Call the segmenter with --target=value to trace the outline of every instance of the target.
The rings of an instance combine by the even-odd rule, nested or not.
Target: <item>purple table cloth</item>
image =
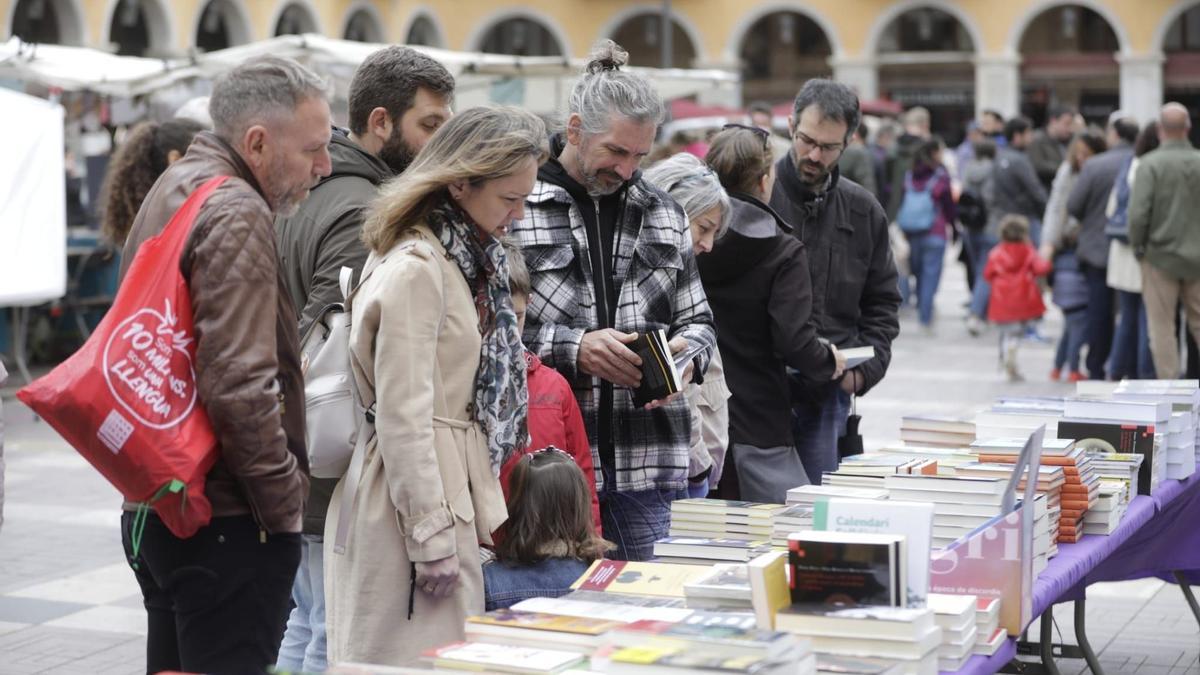
[[[1155,577],[1173,581],[1172,571],[1185,571],[1191,584],[1200,584],[1200,483],[1200,472],[1183,481],[1167,480],[1153,496],[1136,496],[1116,530],[1110,535],[1086,535],[1076,544],[1059,544],[1059,551],[1035,581],[1032,616],[1037,618],[1054,603],[1084,599],[1086,586],[1093,583]],[[996,672],[1016,656],[1016,638],[1009,638],[993,657],[974,656],[956,675],[986,675]]]

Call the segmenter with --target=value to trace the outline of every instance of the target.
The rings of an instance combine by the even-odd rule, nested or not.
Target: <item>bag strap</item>
[[[172,216],[159,236],[164,246],[168,247],[176,258],[182,251],[201,208],[211,194],[227,180],[230,176],[216,176],[206,181],[198,188],[192,192]]]
[[[353,268],[346,266],[340,268],[339,279],[339,284],[343,301],[348,301],[352,291],[353,275]]]
[[[351,389],[356,407],[363,413],[358,426],[355,445],[349,466],[343,480],[343,487],[334,539],[334,554],[344,555],[350,526],[365,462],[366,448],[371,438],[375,436],[376,404],[365,407],[360,399],[360,394],[356,383],[352,382]],[[417,247],[423,243],[419,240],[410,240],[396,249],[393,253],[400,253]],[[348,285],[345,274],[349,268],[343,267],[341,274],[343,285],[343,292],[348,299],[345,289]],[[369,275],[379,264],[365,270],[359,286]],[[445,320],[444,308],[439,323],[439,334],[443,328]]]

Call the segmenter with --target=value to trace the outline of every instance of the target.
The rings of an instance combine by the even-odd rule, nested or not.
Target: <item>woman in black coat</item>
[[[787,489],[810,483],[792,441],[788,367],[816,383],[840,378],[846,362],[835,346],[819,337],[812,321],[812,291],[805,246],[790,233],[792,228],[768,204],[775,177],[773,158],[768,136],[761,129],[730,125],[713,138],[706,159],[731,197],[732,215],[728,232],[716,242],[711,253],[697,259],[700,273],[717,328],[719,349],[724,358],[726,381],[733,395],[730,401],[730,444],[720,491],[722,497],[783,504]]]

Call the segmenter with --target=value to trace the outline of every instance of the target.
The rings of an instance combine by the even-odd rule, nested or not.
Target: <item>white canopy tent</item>
[[[385,45],[333,39],[314,34],[285,36],[179,59],[152,59],[114,56],[105,52],[85,48],[23,44],[14,38],[0,45],[0,77],[73,90],[89,90],[112,95],[131,97],[159,92],[189,81],[208,81],[250,57],[267,54],[292,57],[331,77],[339,97],[344,99],[354,70],[366,56]],[[524,57],[451,51],[420,46],[412,47],[441,62],[457,78],[457,105],[462,108],[493,102],[517,105],[538,113],[552,113],[563,109],[571,87],[583,67],[584,60],[561,57]],[[647,75],[656,85],[665,100],[696,95],[708,101],[737,101],[740,79],[736,73],[719,70],[629,68]]]

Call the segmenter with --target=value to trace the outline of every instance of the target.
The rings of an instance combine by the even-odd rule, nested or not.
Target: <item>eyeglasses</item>
[[[807,135],[797,129],[793,133],[793,138],[796,143],[807,149],[801,154],[808,154],[815,148],[819,148],[822,156],[828,158],[838,153],[844,149],[844,143],[819,143]]]

